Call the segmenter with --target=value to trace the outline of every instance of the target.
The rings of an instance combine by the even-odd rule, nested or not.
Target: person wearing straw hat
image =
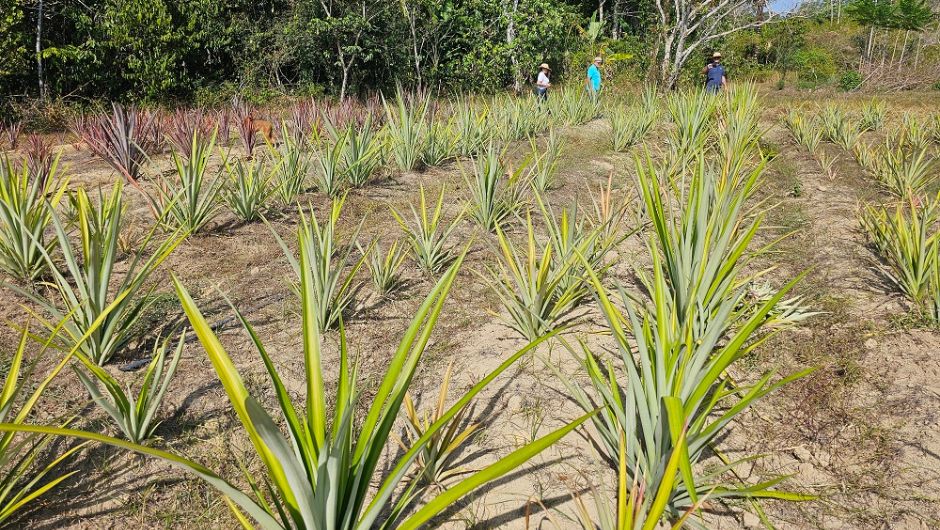
[[[716,93],[727,87],[727,73],[725,68],[721,63],[722,54],[716,50],[712,55],[711,61],[703,70],[703,74],[706,78],[706,91],[712,93]]]
[[[588,67],[585,82],[587,88],[595,94],[600,91],[601,85],[601,75],[599,69],[603,62],[602,58],[598,56],[594,58],[592,64]]]
[[[547,63],[543,63],[539,65],[539,71],[536,84],[536,92],[538,100],[546,100],[548,90],[551,85],[550,80],[551,69]]]

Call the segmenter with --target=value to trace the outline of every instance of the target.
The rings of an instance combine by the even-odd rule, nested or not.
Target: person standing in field
[[[599,69],[603,62],[602,57],[595,57],[592,63],[587,70],[587,75],[585,80],[586,86],[591,92],[595,94],[599,92],[601,88],[601,74]]]
[[[536,92],[538,100],[542,101],[546,100],[549,87],[551,86],[550,79],[551,70],[548,64],[542,63],[539,67],[539,71],[536,84]]]
[[[721,53],[717,51],[713,53],[711,61],[703,70],[703,74],[706,78],[706,82],[705,89],[710,93],[716,93],[727,87],[727,73],[725,68],[721,63]]]

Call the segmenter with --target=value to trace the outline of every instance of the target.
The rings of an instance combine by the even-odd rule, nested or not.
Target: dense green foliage
[[[41,0],[0,0],[0,107],[37,99],[83,101],[115,100],[165,104],[186,103],[215,106],[230,102],[235,93],[259,103],[281,94],[303,95],[363,96],[400,86],[461,91],[529,90],[542,61],[552,65],[552,81],[580,82],[593,56],[604,55],[606,83],[629,87],[643,79],[654,79],[664,57],[664,34],[654,0],[341,0]],[[940,46],[922,37],[936,24],[927,0],[852,0],[841,3],[802,2],[798,17],[765,18],[759,5],[736,11],[712,28],[691,30],[690,39],[708,30],[725,36],[692,50],[680,80],[685,86],[701,83],[700,68],[713,49],[722,49],[732,79],[796,80],[802,89],[836,85],[864,67],[911,65],[915,68],[940,63]],[[661,0],[668,10],[677,0]],[[920,78],[936,78],[928,68]]]
[[[218,102],[243,89],[339,93],[345,81],[352,92],[363,92],[394,86],[396,82],[475,89],[503,87],[522,75],[531,76],[535,66],[544,60],[560,66],[569,50],[587,5],[561,0],[523,0],[514,11],[500,0],[404,0],[400,2],[369,0],[107,0],[68,2],[50,0],[2,0],[0,7],[0,95],[39,94],[35,47],[38,7],[42,1],[44,10],[41,44],[44,79],[51,95],[89,96],[150,101],[194,98],[206,103]],[[514,35],[509,43],[506,33],[511,22]]]

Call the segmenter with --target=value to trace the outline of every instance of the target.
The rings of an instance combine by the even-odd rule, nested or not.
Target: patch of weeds
[[[767,138],[761,137],[758,142],[762,154],[770,161],[777,159],[781,153],[780,146]]]
[[[797,181],[794,184],[791,190],[790,195],[795,198],[801,197],[803,194],[803,187],[801,182]]]
[[[938,323],[932,320],[922,313],[915,310],[909,310],[902,313],[893,314],[888,316],[888,328],[892,331],[931,330],[938,330]]]

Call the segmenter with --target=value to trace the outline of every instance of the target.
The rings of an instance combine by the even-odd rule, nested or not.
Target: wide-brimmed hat
[[[721,53],[716,51],[712,54],[712,58],[721,58],[722,56],[722,54]]]
[[[543,63],[539,65],[539,69],[543,69],[551,71],[551,70],[550,66],[546,63]]]
[[[603,58],[599,56],[596,56],[593,61],[594,63],[603,62]]]

